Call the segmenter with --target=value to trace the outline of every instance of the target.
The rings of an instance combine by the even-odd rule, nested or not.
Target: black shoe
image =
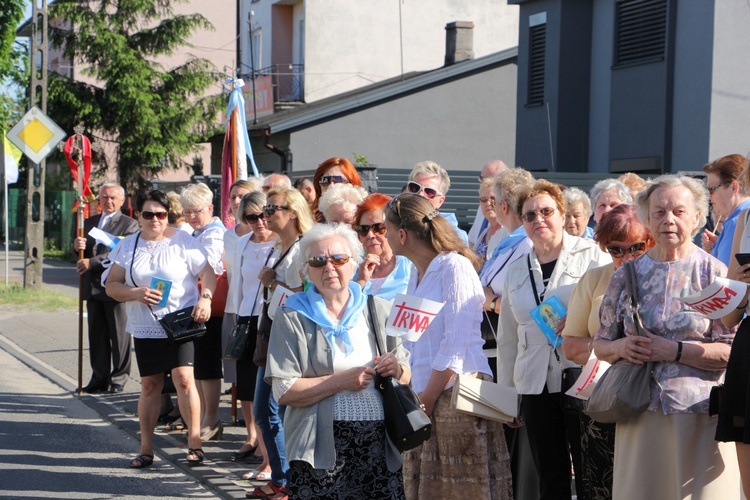
[[[109,392],[114,394],[123,392],[124,390],[124,386],[119,384],[112,384],[109,390]]]
[[[91,382],[86,386],[82,388],[83,393],[93,394],[102,392],[106,392],[108,390],[108,386],[106,384],[102,385],[103,384],[96,384]]]

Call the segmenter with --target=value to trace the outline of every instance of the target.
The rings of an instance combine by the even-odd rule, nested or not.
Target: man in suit
[[[109,235],[122,237],[135,233],[138,229],[137,221],[123,214],[120,210],[125,200],[124,189],[116,184],[109,183],[103,185],[99,193],[100,214],[87,218],[84,222],[84,237],[74,239],[74,251],[84,250],[84,258],[77,261],[77,270],[83,277],[83,296],[87,301],[89,347],[92,372],[91,380],[83,390],[87,393],[93,393],[109,391],[113,393],[122,392],[129,377],[131,365],[131,344],[130,335],[125,331],[126,323],[125,305],[112,299],[107,296],[101,283],[101,277],[110,249],[107,245],[99,243],[88,234],[94,228],[98,228]]]

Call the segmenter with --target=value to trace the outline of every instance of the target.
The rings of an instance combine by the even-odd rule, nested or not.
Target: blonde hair
[[[186,186],[180,195],[182,204],[184,208],[190,208],[205,207],[212,204],[214,196],[210,188],[205,183],[199,183]]]
[[[266,193],[267,200],[276,195],[282,196],[285,204],[289,210],[294,212],[296,216],[296,228],[299,233],[303,234],[310,230],[314,224],[314,220],[309,205],[299,191],[293,188],[275,188]]]
[[[183,215],[182,216],[183,208],[181,202],[180,195],[173,191],[166,193],[169,201],[168,218],[168,225],[178,227],[186,221]]]
[[[528,200],[534,197],[542,195],[547,195],[551,197],[555,203],[560,214],[564,217],[567,212],[567,204],[560,188],[555,184],[545,179],[538,179],[519,193],[517,200],[516,211],[520,218],[523,214],[523,204]]]
[[[418,239],[430,245],[433,250],[441,254],[445,253],[456,252],[470,260],[475,269],[479,269],[482,264],[480,258],[468,247],[457,233],[455,228],[446,220],[438,212],[427,199],[416,194],[402,193],[392,200],[386,207],[385,216],[389,222],[410,233]]]
[[[534,181],[532,174],[523,168],[517,167],[500,172],[493,179],[493,191],[497,203],[504,201],[508,204],[512,212],[516,212],[517,198],[518,194],[522,189],[531,185]]]
[[[415,164],[407,180],[412,181],[418,176],[422,176],[430,178],[440,178],[440,190],[442,195],[446,195],[450,187],[450,178],[446,170],[434,161],[428,161],[423,161]]]

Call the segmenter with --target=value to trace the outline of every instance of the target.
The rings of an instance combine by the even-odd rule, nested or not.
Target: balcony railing
[[[277,64],[255,71],[256,77],[267,76],[271,76],[272,80],[274,103],[297,102],[303,102],[304,98],[304,64]],[[248,83],[251,78],[250,74],[246,74],[242,76]]]

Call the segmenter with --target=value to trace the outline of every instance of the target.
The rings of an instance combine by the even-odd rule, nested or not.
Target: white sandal
[[[261,481],[266,482],[271,480],[271,472],[267,471],[261,471],[256,469],[249,472],[245,473],[241,476],[243,480],[257,481]]]

